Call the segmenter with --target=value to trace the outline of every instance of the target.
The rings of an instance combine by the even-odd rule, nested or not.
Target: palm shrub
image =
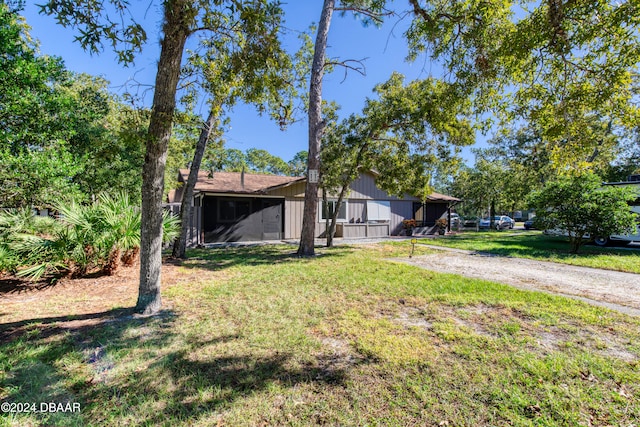
[[[65,274],[76,277],[84,275],[91,271],[97,270],[109,275],[114,274],[121,264],[130,265],[134,262],[139,252],[141,215],[138,207],[132,205],[130,198],[125,192],[113,196],[105,194],[99,196],[95,202],[89,205],[78,204],[74,202],[57,204],[56,209],[59,213],[59,218],[48,233],[28,233],[23,236],[19,243],[12,246],[12,253],[26,260],[22,265],[27,267],[19,270],[17,274],[35,280],[46,274]],[[169,241],[175,238],[179,229],[177,218],[167,212],[163,215],[164,240]]]
[[[43,236],[50,235],[55,232],[56,223],[52,218],[34,215],[30,209],[16,209],[0,211],[0,273],[14,273],[21,267],[40,262],[44,254],[27,250],[36,238],[36,236]]]
[[[118,268],[123,258],[127,258],[127,264],[131,265],[135,259],[135,255],[139,247],[140,235],[140,213],[138,208],[133,206],[129,197],[126,193],[121,193],[115,197],[104,193],[98,198],[97,209],[99,213],[101,233],[95,241],[96,250],[99,254],[103,272],[110,275],[114,274]]]

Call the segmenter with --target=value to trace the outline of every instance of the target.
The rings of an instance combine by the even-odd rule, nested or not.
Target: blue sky
[[[366,76],[350,71],[345,80],[344,69],[337,68],[334,73],[325,76],[323,87],[323,99],[336,101],[341,107],[340,115],[344,117],[361,110],[367,97],[371,97],[373,87],[377,84],[386,81],[394,70],[404,74],[407,81],[439,74],[441,69],[424,58],[420,58],[414,63],[406,63],[407,48],[403,38],[404,29],[409,25],[409,19],[389,18],[381,28],[365,27],[351,15],[334,14],[330,29],[328,53],[331,58],[364,60]],[[132,0],[134,4],[144,5],[146,28],[149,40],[133,67],[125,68],[118,64],[112,52],[107,49],[99,55],[91,56],[73,41],[74,31],[57,25],[51,17],[38,15],[38,7],[29,1],[23,13],[31,29],[31,35],[40,41],[41,53],[63,57],[68,70],[106,77],[110,81],[112,90],[117,93],[125,83],[135,81],[141,83],[141,91],[153,85],[159,49],[160,12],[156,2]],[[299,151],[306,150],[308,143],[306,118],[283,131],[266,117],[259,117],[251,106],[237,106],[231,114],[230,128],[225,135],[227,147],[240,149],[259,148],[264,149],[288,161]],[[286,26],[292,30],[305,31],[311,23],[319,20],[323,0],[290,0],[284,4]],[[146,103],[150,105],[151,93],[149,89]],[[202,106],[201,115],[206,116],[206,106]],[[294,36],[290,48],[296,49]],[[396,2],[404,6],[406,2]]]

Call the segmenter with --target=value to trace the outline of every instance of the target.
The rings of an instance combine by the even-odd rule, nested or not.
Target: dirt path
[[[394,259],[434,271],[458,274],[468,277],[489,280],[514,286],[521,289],[542,291],[566,296],[582,300],[591,304],[603,306],[631,315],[640,316],[640,274],[626,273],[526,259],[503,257],[470,251],[427,245],[422,245],[434,249],[447,252],[446,257],[441,253],[414,257],[410,259]]]

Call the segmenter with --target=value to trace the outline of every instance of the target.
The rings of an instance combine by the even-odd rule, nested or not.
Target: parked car
[[[477,219],[471,218],[473,219],[465,219],[462,226],[465,228],[476,228],[477,223]]]
[[[535,229],[539,229],[538,222],[536,219],[536,217],[532,217],[524,222],[524,227],[526,230]]]
[[[493,227],[497,230],[510,229],[514,229],[515,221],[511,218],[502,214],[501,216],[494,216],[494,222]],[[478,228],[481,229],[489,229],[491,226],[491,222],[490,218],[484,218],[479,221]]]

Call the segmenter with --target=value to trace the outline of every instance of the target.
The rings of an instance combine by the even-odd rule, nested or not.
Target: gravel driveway
[[[464,250],[427,245],[421,245],[447,252],[446,257],[439,253],[394,260],[418,266],[429,270],[457,274],[468,277],[489,280],[514,286],[521,289],[542,291],[566,296],[585,301],[591,304],[603,306],[628,314],[640,316],[640,274],[626,273],[519,258],[504,257]]]

